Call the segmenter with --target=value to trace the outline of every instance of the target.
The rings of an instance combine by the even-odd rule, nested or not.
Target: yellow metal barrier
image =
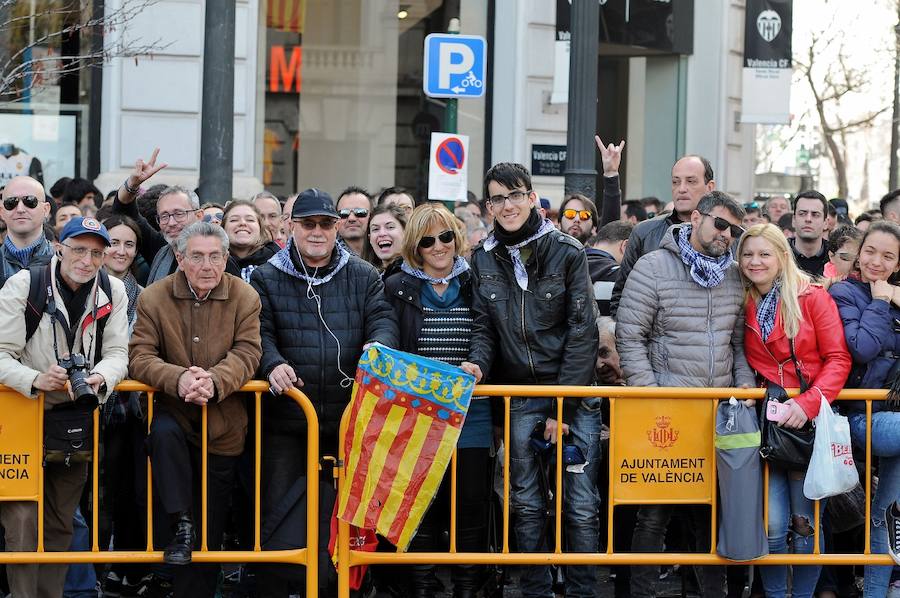
[[[717,502],[714,447],[715,413],[718,401],[732,397],[739,399],[763,399],[763,389],[709,388],[681,388],[522,386],[481,385],[475,388],[475,396],[502,397],[504,402],[504,446],[509,446],[511,397],[556,398],[556,419],[562,421],[563,401],[589,397],[604,397],[610,401],[610,462],[607,549],[604,553],[562,553],[562,499],[555,500],[555,541],[553,553],[511,553],[509,545],[510,515],[509,450],[503,452],[502,546],[499,553],[460,553],[456,551],[456,454],[451,464],[450,535],[450,551],[446,553],[428,552],[403,553],[350,550],[348,523],[339,520],[337,541],[339,598],[349,598],[350,567],[362,565],[436,564],[573,565],[724,565],[737,563],[715,554],[717,527]],[[615,436],[629,433],[627,421],[621,417],[632,418],[641,411],[653,416],[651,406],[664,405],[666,409],[687,407],[686,401],[693,404],[689,418],[699,413],[699,421],[690,421],[688,429],[679,431],[688,434],[694,448],[704,445],[709,447],[704,457],[709,462],[696,467],[694,482],[702,487],[702,495],[657,493],[647,499],[621,491],[622,481],[616,479],[616,447],[621,444]],[[616,553],[613,549],[612,523],[614,506],[625,504],[662,504],[711,504],[711,549],[705,553]],[[840,564],[893,565],[889,555],[871,555],[869,522],[871,518],[871,438],[869,434],[866,444],[866,472],[864,487],[866,496],[864,553],[858,554],[820,554],[818,501],[816,501],[813,554],[776,554],[757,559],[751,563],[769,565]],[[838,399],[866,401],[867,429],[871,429],[872,401],[885,398],[884,390],[845,390]],[[647,437],[664,445],[672,441],[673,423],[661,415],[662,419]],[[348,412],[345,412],[341,425],[339,488],[343,487],[346,472],[343,440],[347,430]],[[557,466],[554,497],[562,497],[562,468]],[[764,515],[768,514],[768,468],[764,480]],[[557,463],[562,463],[562,442],[555,445]],[[696,472],[708,472],[701,483],[696,481]],[[663,479],[663,487],[675,485]]]
[[[0,552],[0,564],[53,563],[147,563],[162,562],[163,552],[154,550],[152,522],[152,473],[149,458],[147,468],[147,545],[145,551],[101,551],[98,538],[99,464],[99,409],[94,412],[94,458],[92,462],[92,547],[90,552],[45,552],[43,538],[43,470],[40,466],[43,450],[43,392],[36,402],[0,385],[0,398],[13,401],[14,408],[26,410],[34,419],[32,431],[20,426],[13,430],[6,430],[0,424],[0,452],[14,450],[23,455],[26,449],[37,466],[30,468],[36,473],[37,485],[32,491],[0,497],[0,501],[35,501],[38,506],[37,550],[33,552]],[[207,408],[202,406],[202,462],[201,499],[203,507],[201,517],[201,549],[193,552],[191,561],[199,563],[279,563],[306,566],[307,596],[315,597],[318,590],[318,500],[307,501],[307,529],[306,548],[270,551],[262,550],[260,536],[260,515],[262,394],[268,391],[268,383],[261,381],[249,381],[240,391],[254,394],[255,423],[254,482],[254,550],[238,551],[209,550],[207,543]],[[307,496],[319,496],[319,448],[318,419],[313,405],[302,392],[293,389],[285,393],[301,407],[308,422],[307,449]],[[116,390],[146,392],[148,396],[148,431],[152,420],[155,389],[134,381],[125,381],[116,386]],[[0,492],[5,487],[0,480]]]

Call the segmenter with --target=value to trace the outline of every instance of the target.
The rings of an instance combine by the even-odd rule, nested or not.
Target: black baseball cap
[[[303,191],[299,194],[292,208],[291,215],[291,219],[313,216],[326,216],[338,219],[339,215],[336,210],[331,196],[326,192],[314,188],[310,188]]]

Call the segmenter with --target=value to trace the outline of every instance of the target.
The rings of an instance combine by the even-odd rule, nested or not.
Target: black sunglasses
[[[704,216],[713,218],[715,228],[720,231],[724,231],[730,228],[730,231],[732,238],[737,238],[746,231],[740,226],[731,224],[723,218],[713,216],[710,214],[699,212]]]
[[[358,218],[363,218],[367,216],[369,212],[368,209],[363,208],[359,208],[351,209],[346,208],[340,210],[338,212],[341,219],[347,219],[351,214]]]
[[[455,236],[452,230],[446,230],[437,235],[437,237],[431,236],[423,236],[418,243],[419,248],[429,248],[435,245],[436,240],[440,240],[443,244],[448,244],[455,240]]]
[[[3,206],[5,210],[10,211],[14,210],[18,205],[20,200],[27,208],[32,209],[36,208],[40,201],[37,196],[29,195],[23,196],[10,196],[3,199]]]

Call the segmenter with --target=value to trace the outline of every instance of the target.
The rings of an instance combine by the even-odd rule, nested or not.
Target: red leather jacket
[[[812,285],[798,297],[803,320],[794,342],[794,349],[801,372],[810,389],[794,398],[811,420],[818,414],[821,400],[820,390],[830,404],[846,383],[852,363],[846,344],[842,322],[835,303],[830,296],[821,286]],[[744,337],[746,358],[750,366],[762,377],[787,388],[796,388],[800,386],[791,357],[789,341],[784,331],[780,303],[777,309],[775,325],[766,342],[763,342],[756,316],[756,302],[749,296],[746,303],[745,324],[747,329]]]

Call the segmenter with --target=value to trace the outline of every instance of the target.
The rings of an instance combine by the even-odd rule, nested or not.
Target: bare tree
[[[847,155],[847,136],[873,125],[875,120],[892,107],[888,102],[863,112],[850,114],[842,108],[842,101],[849,100],[852,96],[863,97],[875,97],[871,93],[870,76],[878,65],[876,61],[863,65],[849,65],[845,50],[845,33],[837,22],[832,26],[811,33],[811,42],[803,56],[795,56],[796,73],[806,82],[813,98],[813,110],[817,118],[820,131],[838,186],[838,197],[848,198]]]
[[[159,0],[123,0],[117,9],[103,10],[103,3],[84,0],[0,0],[0,101],[15,101],[21,99],[43,83],[85,69],[98,66],[114,57],[133,57],[149,54],[163,48],[159,39],[147,42],[133,35],[123,35],[128,24],[140,13]],[[75,50],[59,54],[47,50],[61,47],[66,41]],[[94,15],[94,9],[99,6],[100,10]]]

